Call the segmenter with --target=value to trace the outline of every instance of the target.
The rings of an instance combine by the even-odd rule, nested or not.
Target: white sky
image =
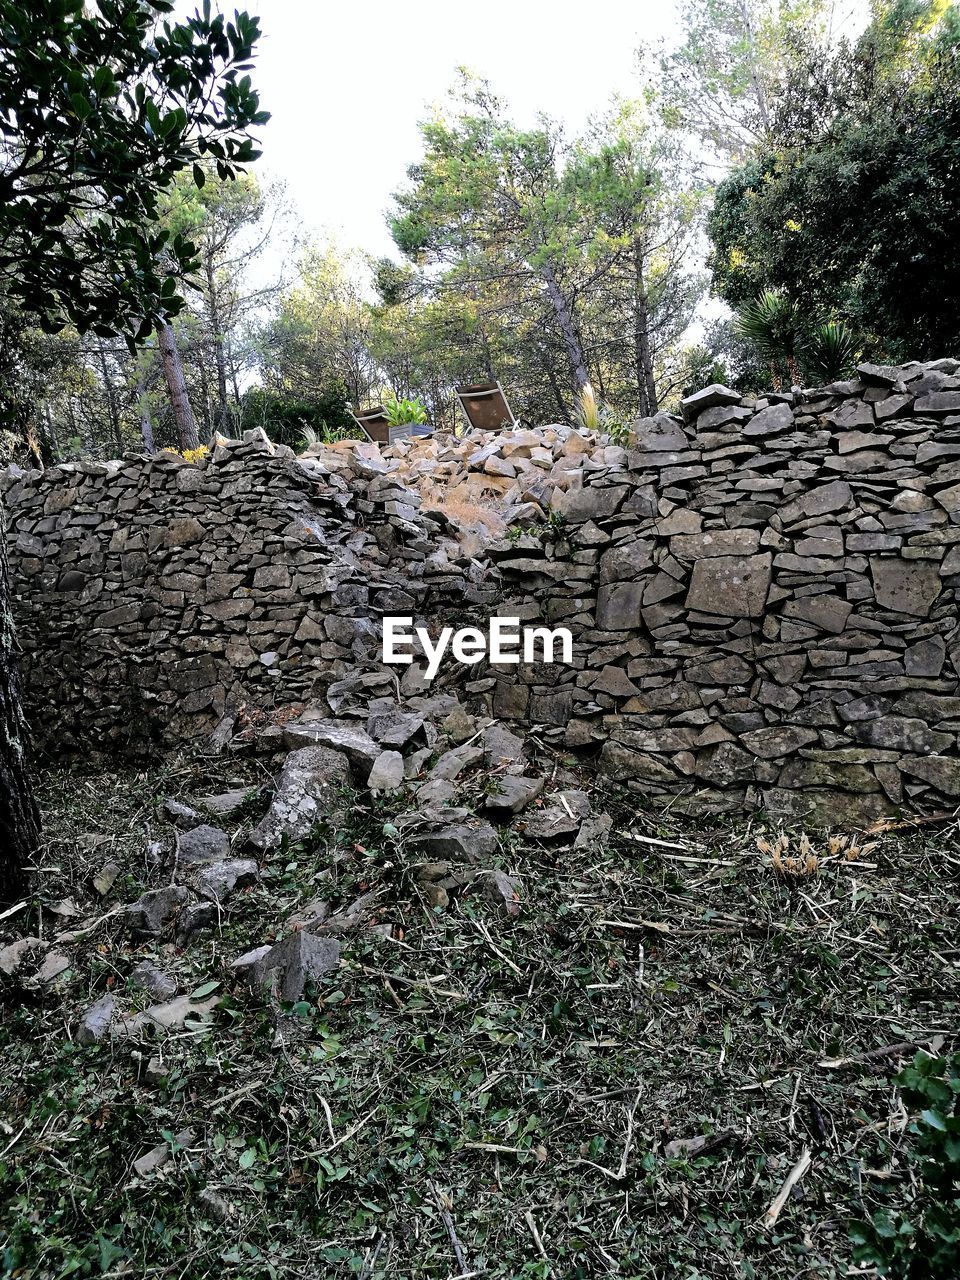
[[[271,120],[261,134],[264,154],[257,171],[286,181],[306,236],[333,234],[342,249],[357,247],[381,256],[394,249],[383,219],[391,192],[403,183],[407,166],[421,155],[417,123],[454,83],[456,68],[462,64],[489,80],[522,125],[541,111],[563,122],[574,134],[616,94],[634,96],[640,87],[633,68],[638,45],[676,32],[675,0],[597,0],[576,4],[563,0],[550,4],[528,0],[405,0],[336,0],[243,0],[243,7],[260,15],[262,31],[254,79]]]

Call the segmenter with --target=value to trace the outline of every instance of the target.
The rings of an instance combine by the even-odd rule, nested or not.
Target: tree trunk
[[[556,319],[565,350],[569,360],[574,389],[577,394],[590,384],[585,357],[572,310],[559,285],[554,269],[549,263],[545,263],[540,269],[546,292]]]
[[[150,455],[155,452],[155,441],[148,398],[143,374],[141,371],[137,376],[136,387],[140,425],[145,452]]]
[[[195,450],[200,446],[196,423],[189,399],[182,365],[174,331],[169,323],[158,327],[158,338],[163,368],[178,434],[181,451]]]
[[[123,453],[123,442],[117,401],[114,387],[107,362],[103,338],[98,338],[98,345],[99,360],[107,403],[111,427],[118,456]]]
[[[208,255],[206,261],[206,272],[208,288],[207,298],[208,309],[217,375],[218,404],[214,427],[225,435],[229,435],[229,412],[227,382],[227,361],[217,287],[212,255]]]
[[[17,649],[11,607],[3,514],[0,508],[0,906],[8,905],[22,896],[26,886],[26,869],[36,852],[39,842],[39,813],[34,800],[26,767],[27,745],[27,728],[19,698],[16,668]]]
[[[643,252],[637,243],[634,247],[634,330],[636,373],[641,412],[645,416],[654,416],[658,410],[658,400],[653,367],[653,361],[650,337],[650,316],[645,284]]]

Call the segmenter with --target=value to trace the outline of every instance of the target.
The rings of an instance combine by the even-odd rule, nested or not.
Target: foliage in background
[[[359,438],[361,434],[349,413],[344,388],[332,388],[320,396],[299,398],[286,394],[279,394],[265,388],[253,387],[244,394],[242,404],[242,416],[245,429],[261,426],[273,442],[299,448],[308,429],[316,433],[319,439],[342,438]]]
[[[720,185],[709,221],[715,290],[734,307],[767,290],[782,290],[802,308],[807,324],[823,313],[843,316],[877,354],[890,359],[934,357],[960,349],[960,258],[955,251],[960,227],[960,10],[944,0],[883,0],[861,39],[792,63],[787,92],[770,121],[770,129],[743,164]]]
[[[777,392],[783,389],[778,367],[780,361],[786,364],[792,384],[798,384],[800,380],[797,357],[802,344],[802,320],[796,303],[781,290],[766,290],[755,299],[741,305],[736,316],[735,327],[739,335],[753,344],[761,357],[768,362],[773,387]]]
[[[835,381],[850,373],[856,363],[856,339],[848,327],[841,322],[829,321],[816,327],[804,340],[802,346],[802,364],[810,382],[824,384]]]
[[[907,1129],[908,1142],[903,1152],[910,1169],[904,1206],[878,1209],[867,1222],[855,1224],[850,1234],[856,1243],[855,1259],[876,1267],[881,1275],[895,1277],[899,1280],[954,1280],[960,1272],[960,1053],[947,1058],[918,1053],[913,1063],[896,1078],[905,1104],[914,1115]]]
[[[2,2],[3,55],[0,59],[0,274],[4,289],[45,329],[56,331],[69,321],[79,329],[141,338],[183,306],[177,279],[196,265],[193,244],[159,225],[159,198],[180,172],[195,165],[195,182],[203,183],[200,159],[212,157],[222,178],[231,177],[258,155],[249,130],[267,120],[246,72],[260,31],[256,20],[241,12],[230,22],[206,9],[183,22],[156,22],[175,7],[166,0],[104,0],[93,10],[79,0],[61,0],[40,6]]]

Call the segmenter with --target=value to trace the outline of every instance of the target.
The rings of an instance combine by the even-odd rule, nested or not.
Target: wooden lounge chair
[[[457,387],[456,392],[460,405],[470,427],[477,430],[494,431],[509,429],[517,425],[517,421],[510,408],[500,383],[494,382]]]

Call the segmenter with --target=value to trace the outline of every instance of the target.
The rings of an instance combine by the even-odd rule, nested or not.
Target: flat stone
[[[588,794],[579,790],[565,790],[552,795],[542,809],[525,817],[524,830],[527,837],[547,842],[565,840],[576,834],[592,810]]]
[[[933,730],[921,719],[888,715],[873,720],[852,723],[849,730],[857,740],[882,748],[891,749],[918,754],[941,754],[955,745],[954,735]]]
[[[946,654],[946,645],[942,636],[936,635],[920,641],[908,648],[904,656],[905,669],[908,676],[923,678],[936,678],[940,676],[944,665]]]
[[[727,530],[721,529],[695,534],[674,536],[670,540],[670,550],[672,554],[684,559],[698,560],[702,558],[720,556],[743,556],[755,554],[759,551],[761,534],[759,529],[739,528]]]
[[[495,831],[489,823],[476,821],[472,822],[457,822],[438,826],[430,830],[413,832],[408,840],[408,848],[418,856],[434,859],[454,858],[467,862],[483,861],[493,855],[498,847],[498,839]]]
[[[304,930],[298,930],[272,947],[260,948],[241,957],[233,965],[234,971],[244,973],[253,987],[269,987],[282,1001],[293,1002],[301,1000],[308,980],[314,980],[339,967],[341,950],[339,941],[334,938],[319,938]]]
[[[918,617],[928,617],[931,607],[939,595],[942,587],[938,566],[930,562],[873,556],[869,562],[877,604],[884,608]]]
[[[366,730],[370,737],[384,747],[400,750],[422,733],[424,722],[421,716],[403,712],[398,706],[394,705],[373,712],[369,715],[366,725]]]
[[[493,783],[494,789],[487,794],[484,807],[489,811],[512,814],[517,814],[529,805],[543,790],[544,779],[508,774],[494,778]]]
[[[230,852],[230,837],[222,830],[206,824],[202,824],[184,833],[180,838],[178,846],[178,859],[181,864],[188,866],[221,861],[228,857]]]
[[[788,601],[784,607],[782,616],[804,620],[831,634],[841,634],[845,628],[853,607],[850,603],[830,594],[814,595]]]
[[[232,859],[203,865],[195,876],[198,893],[204,898],[215,903],[224,904],[238,888],[243,888],[258,882],[260,875],[257,863],[251,859]]]
[[[703,613],[735,618],[763,616],[771,580],[772,558],[769,552],[750,556],[719,556],[698,560],[694,565],[685,604],[687,609]]]
[[[382,751],[374,763],[367,780],[367,787],[372,791],[388,791],[393,790],[401,786],[404,780],[404,760],[400,752],[395,750]]]
[[[637,629],[640,625],[645,582],[639,581],[604,585],[599,588],[597,602],[596,620],[598,628],[612,631]]]
[[[203,795],[196,798],[196,804],[206,811],[221,819],[232,817],[253,798],[257,795],[259,789],[255,787],[232,789],[222,793]]]
[[[365,730],[354,723],[337,720],[307,720],[288,724],[285,728],[284,737],[288,745],[298,747],[315,744],[340,753],[362,772],[365,778],[381,750],[380,745]]]
[[[126,919],[129,927],[134,934],[149,936],[160,936],[168,926],[172,924],[187,901],[189,896],[187,889],[179,885],[173,885],[154,890],[147,891],[134,903],[127,906],[125,910]]]
[[[943,794],[952,797],[960,795],[960,762],[957,758],[937,755],[931,755],[924,757],[903,757],[898,764],[902,772],[926,782]]]
[[[712,384],[686,397],[681,400],[681,409],[685,419],[691,420],[705,410],[717,406],[738,406],[742,397],[740,393],[722,384]]]
[[[127,980],[127,985],[138,986],[144,989],[150,996],[159,1001],[169,1000],[177,994],[178,982],[174,977],[151,962],[146,960],[139,963],[131,972]]]
[[[91,1045],[103,1039],[109,1032],[116,1007],[115,997],[111,994],[106,994],[90,1006],[83,1015],[78,1026],[76,1036],[78,1042],[83,1045]]]
[[[802,727],[784,726],[772,726],[744,733],[740,737],[740,742],[750,753],[763,759],[773,759],[792,754],[800,748],[818,740],[819,735],[816,730]]]

